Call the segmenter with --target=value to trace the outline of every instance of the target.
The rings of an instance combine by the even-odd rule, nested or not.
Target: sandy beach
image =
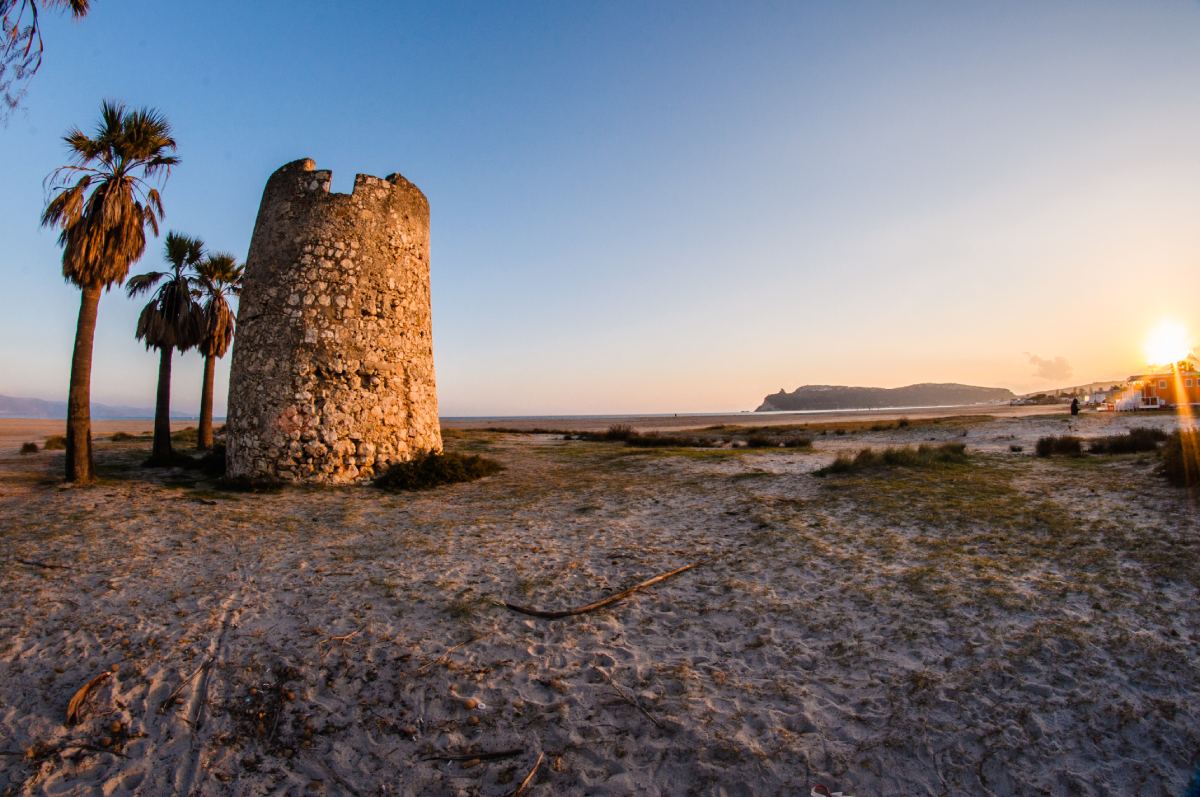
[[[149,442],[105,440],[117,427],[97,423],[99,485],[81,490],[61,484],[62,452],[17,455],[19,443],[58,431],[53,422],[0,422],[0,627],[0,794],[315,794],[502,795],[514,791],[543,755],[527,795],[798,795],[819,782],[854,795],[1179,795],[1200,751],[1200,523],[1190,498],[1155,475],[1155,454],[1039,460],[1030,453],[1040,435],[1073,433],[1091,437],[1146,425],[1173,428],[1176,416],[1031,414],[1013,411],[928,421],[910,411],[908,426],[837,428],[838,419],[810,419],[813,449],[642,449],[551,436],[448,429],[447,449],[484,454],[504,463],[504,472],[477,482],[408,494],[386,494],[369,487],[230,493],[190,471],[140,469]],[[968,464],[814,477],[840,451],[923,442],[965,442]],[[546,609],[574,607],[692,562],[696,567],[596,612],[551,621],[515,613],[504,602]],[[63,722],[73,694],[103,672],[71,726]],[[775,416],[739,415],[744,421],[771,425]]]
[[[1000,417],[1024,417],[1033,415],[1060,414],[1066,409],[1060,405],[1034,405],[1016,406],[1004,404],[929,408],[898,408],[871,410],[851,410],[806,412],[638,414],[594,416],[572,416],[443,418],[443,427],[453,429],[483,429],[496,428],[526,431],[548,429],[577,432],[582,431],[601,431],[614,424],[627,424],[643,431],[667,431],[699,428],[717,425],[777,426],[821,423],[835,421],[872,423],[902,418],[919,419],[989,415]]]

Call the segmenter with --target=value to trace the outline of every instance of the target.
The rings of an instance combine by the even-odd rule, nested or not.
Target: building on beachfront
[[[1172,367],[1160,369],[1155,372],[1130,376],[1128,382],[1130,388],[1129,393],[1140,397],[1140,408],[1167,407],[1194,405],[1200,405],[1200,372],[1197,368],[1200,364],[1193,355]]]

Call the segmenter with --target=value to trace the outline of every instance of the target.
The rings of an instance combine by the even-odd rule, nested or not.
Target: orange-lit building
[[[1200,405],[1200,374],[1197,370],[1197,363],[1193,358],[1180,363],[1173,369],[1165,369],[1160,372],[1130,376],[1129,381],[1130,393],[1140,393],[1142,407],[1170,407],[1184,405]]]

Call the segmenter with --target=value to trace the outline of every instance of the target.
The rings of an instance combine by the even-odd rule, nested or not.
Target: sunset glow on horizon
[[[1200,293],[1200,160],[1194,156],[1200,121],[1193,76],[1200,73],[1200,7],[1195,4],[838,4],[654,4],[442,5],[368,4],[354,14],[329,3],[225,3],[206,15],[185,4],[96,2],[84,25],[57,14],[45,16],[48,58],[4,133],[10,153],[0,211],[7,302],[0,317],[0,394],[64,400],[79,297],[59,276],[62,253],[54,231],[38,227],[44,178],[64,161],[63,131],[91,125],[100,97],[156,107],[173,122],[181,160],[162,189],[165,231],[178,230],[245,260],[266,178],[281,164],[307,156],[332,173],[332,190],[349,191],[356,174],[403,174],[427,195],[430,207],[432,333],[439,409],[446,416],[736,411],[754,409],[766,395],[808,384],[896,387],[934,381],[1007,388],[1019,394],[1121,378],[1180,350],[1177,330],[1145,349],[1143,335],[1166,318],[1200,331],[1191,298]],[[141,305],[114,289],[101,300],[90,397],[96,402],[143,409],[154,401],[158,360],[133,338]],[[172,405],[188,413],[198,406],[204,363],[194,351],[177,356]],[[296,59],[296,41],[336,42],[337,58]],[[130,18],[139,20],[139,58],[94,43],[126,40]],[[134,272],[162,268],[162,238],[151,238]],[[216,407],[223,413],[231,358],[216,363]],[[189,38],[220,43],[220,52],[176,46],[184,30]]]
[[[1148,332],[1144,345],[1147,365],[1169,365],[1177,363],[1187,357],[1192,349],[1191,338],[1185,326],[1177,321],[1169,318],[1162,320]]]

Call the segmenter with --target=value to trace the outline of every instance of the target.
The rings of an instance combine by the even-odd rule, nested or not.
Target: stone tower
[[[227,429],[227,472],[231,477],[321,483],[347,483],[373,477],[389,464],[442,448],[435,386],[431,328],[428,201],[421,191],[398,173],[384,179],[358,174],[351,194],[329,193],[331,171],[317,171],[311,159],[289,162],[270,177],[264,191],[248,255],[233,350]]]

